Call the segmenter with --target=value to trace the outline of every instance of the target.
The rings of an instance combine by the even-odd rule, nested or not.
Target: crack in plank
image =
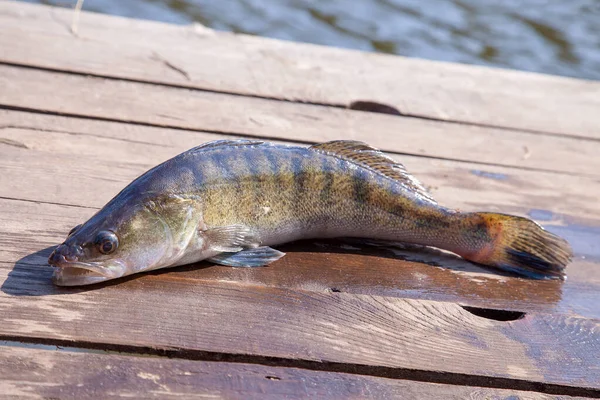
[[[99,135],[81,132],[75,132],[71,131],[50,129],[31,126],[10,124],[6,125],[0,126],[0,130],[7,129],[18,129],[36,131],[54,133],[66,134],[76,136],[84,136],[93,137],[124,142],[131,143],[141,144],[160,147],[172,147],[172,146],[137,140],[122,138],[106,136]],[[23,146],[18,146],[16,147],[30,148],[26,146],[26,145],[16,141]],[[0,144],[4,140],[14,142],[10,139],[0,139]],[[4,143],[9,145],[13,143],[11,143]],[[2,108],[0,105],[0,109]]]
[[[64,351],[73,351],[73,349],[99,350],[107,353],[116,352],[130,356],[143,357],[151,356],[190,360],[256,364],[267,366],[296,368],[314,371],[336,372],[387,378],[392,379],[399,379],[462,386],[476,386],[489,388],[531,391],[555,395],[584,396],[594,398],[600,398],[600,390],[586,387],[579,387],[518,379],[473,375],[458,373],[411,369],[398,367],[372,366],[361,364],[310,360],[247,354],[226,353],[171,347],[153,347],[86,341],[27,336],[0,335],[0,341],[20,343],[24,346],[29,345],[57,346]]]
[[[197,132],[238,137],[242,138],[247,137],[297,144],[313,145],[316,142],[302,139],[287,140],[280,137],[275,137],[267,135],[252,134],[229,131],[198,129],[174,125],[137,121],[125,120],[117,118],[93,116],[63,112],[58,112],[25,107],[0,104],[0,109],[34,113],[48,115],[60,116],[91,120],[124,123],[132,125],[160,128],[165,128],[182,131]],[[387,153],[395,155],[417,157],[427,159],[440,160],[495,167],[500,167],[513,169],[517,171],[521,170],[537,172],[542,172],[570,176],[580,176],[592,178],[597,176],[593,174],[589,174],[551,169],[513,165],[464,159],[413,153],[384,150]],[[151,145],[160,146],[157,143]],[[116,140],[127,140],[114,138]]]
[[[150,59],[158,61],[163,63],[167,67],[183,76],[186,80],[191,81],[191,79],[188,73],[183,69],[179,67],[178,67],[163,57],[159,54],[157,52],[153,51],[151,57],[150,55]]]
[[[37,200],[25,199],[9,197],[4,196],[0,196],[0,199],[5,200],[26,202],[38,204],[48,204],[62,206],[80,208],[97,210],[101,209],[99,207],[95,207],[82,205],[72,204],[66,203],[52,202]]]
[[[3,144],[11,146],[20,148],[29,149],[29,147],[23,143],[21,142],[6,138],[0,138],[0,144]]]
[[[67,70],[46,66],[35,66],[2,60],[0,65],[4,65],[50,72],[55,72],[70,75],[101,78],[110,80],[137,83],[158,86],[190,90],[195,91],[266,100],[298,104],[302,104],[342,109],[354,112],[372,112],[366,111],[352,110],[348,104],[330,102],[330,103],[280,97],[243,93],[190,86],[179,84],[124,77],[118,77],[92,72],[81,72],[73,70]],[[598,142],[600,138],[558,132],[546,131],[529,128],[517,128],[508,126],[486,123],[463,121],[461,120],[440,118],[419,114],[406,112],[402,114],[401,118],[409,118],[457,125],[496,129],[501,130],[534,134],[563,138],[572,138],[582,140]],[[169,63],[168,68],[174,69],[179,73],[189,77],[187,79],[191,81],[187,72],[174,65]],[[157,54],[158,58],[150,56],[151,59],[163,62],[168,62]],[[65,113],[58,113],[55,115],[70,115]]]

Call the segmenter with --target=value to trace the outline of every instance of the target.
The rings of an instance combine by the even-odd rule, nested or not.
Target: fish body
[[[494,213],[462,213],[440,206],[402,166],[365,143],[353,141],[336,141],[305,147],[278,145],[256,140],[210,142],[187,151],[153,168],[132,182],[84,224],[73,229],[65,241],[50,256],[49,263],[56,267],[53,279],[57,285],[84,285],[145,271],[185,264],[207,259],[220,264],[240,267],[265,265],[285,255],[270,247],[295,240],[313,238],[356,237],[397,241],[437,247],[452,251],[470,260],[536,278],[564,277],[563,271],[572,254],[567,243],[528,219]]]

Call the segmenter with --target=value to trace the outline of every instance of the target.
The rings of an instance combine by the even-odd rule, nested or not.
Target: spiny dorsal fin
[[[380,173],[398,182],[421,197],[432,202],[436,202],[427,191],[421,183],[406,171],[405,167],[401,164],[396,162],[377,149],[370,146],[364,142],[347,140],[338,140],[319,144],[315,144],[309,148],[345,159]]]
[[[260,145],[265,143],[264,141],[260,140],[243,139],[235,140],[221,139],[223,140],[217,140],[211,141],[195,147],[189,150],[189,152],[194,152],[211,148],[223,147],[228,146],[237,146],[256,145]]]

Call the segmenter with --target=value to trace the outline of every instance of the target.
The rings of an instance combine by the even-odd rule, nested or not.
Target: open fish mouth
[[[54,266],[54,270],[52,279],[55,284],[61,286],[75,286],[92,284],[112,279],[117,278],[123,275],[123,268],[119,265],[109,267],[101,266],[96,264],[80,262],[64,262]]]

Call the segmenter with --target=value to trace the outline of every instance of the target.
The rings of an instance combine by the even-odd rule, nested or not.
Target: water
[[[272,0],[85,0],[84,9],[111,14],[181,24],[187,24],[195,21],[218,30],[232,31],[289,40],[438,60],[500,67],[600,80],[600,0],[502,0]],[[76,0],[27,0],[33,2],[70,6]]]

